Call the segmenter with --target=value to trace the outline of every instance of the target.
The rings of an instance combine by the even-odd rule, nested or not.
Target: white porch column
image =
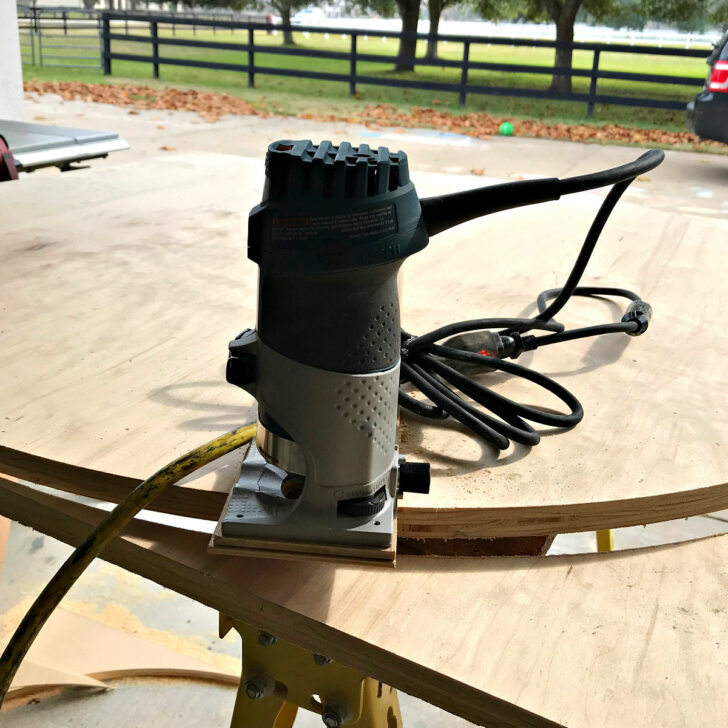
[[[19,121],[24,120],[24,98],[22,80],[22,71],[16,5],[15,0],[0,0],[0,118]]]

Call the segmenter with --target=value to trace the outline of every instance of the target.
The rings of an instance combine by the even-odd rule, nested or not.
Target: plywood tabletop
[[[0,281],[0,472],[24,457],[31,475],[40,457],[124,479],[141,479],[180,453],[255,416],[251,398],[223,381],[228,339],[254,323],[257,267],[245,258],[246,212],[260,199],[263,161],[209,154],[190,156],[179,154],[140,164],[31,178],[3,187]],[[500,454],[454,425],[436,427],[405,415],[402,422],[402,451],[433,463],[433,486],[430,496],[407,495],[400,510],[400,528],[411,535],[455,537],[539,534],[650,522],[728,507],[728,414],[728,339],[722,321],[728,298],[723,280],[727,223],[649,209],[649,197],[641,204],[621,203],[608,226],[583,282],[635,288],[656,311],[649,331],[639,339],[621,335],[567,344],[524,355],[520,361],[555,377],[581,399],[587,415],[575,430],[546,435],[533,450],[518,445]],[[434,237],[428,248],[405,263],[403,326],[419,334],[453,320],[531,312],[538,291],[562,284],[602,195],[588,193],[556,203],[497,215]],[[569,326],[618,320],[622,312],[606,301],[577,299],[558,318]],[[479,184],[478,178],[412,173],[420,195]],[[558,406],[549,396],[525,384],[492,376],[497,391],[533,405]],[[196,485],[224,490],[231,484],[235,467],[203,475]]]
[[[377,679],[489,728],[600,728],[604,726],[682,728],[725,725],[728,616],[728,536],[662,547],[612,553],[557,557],[470,559],[400,557],[397,570],[209,555],[206,551],[207,534],[136,521],[104,551],[104,558],[254,626],[371,675]],[[77,545],[104,513],[0,478],[0,512],[55,538]]]

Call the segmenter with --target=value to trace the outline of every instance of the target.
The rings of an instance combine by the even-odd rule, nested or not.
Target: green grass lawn
[[[583,103],[470,94],[465,109],[459,108],[457,93],[358,84],[356,98],[350,98],[348,82],[284,77],[257,72],[255,89],[249,89],[247,72],[186,67],[162,64],[160,74],[161,83],[231,92],[279,113],[324,113],[328,110],[342,112],[368,104],[387,103],[400,108],[435,105],[450,112],[485,111],[498,116],[584,123],[587,106]],[[358,40],[358,52],[382,56],[382,62],[358,61],[357,74],[382,78],[400,78],[458,84],[461,70],[438,66],[418,66],[416,72],[395,74],[392,61],[397,49],[397,40],[372,36]],[[703,80],[707,70],[703,59],[602,52],[599,68],[606,70],[683,76]],[[152,82],[152,64],[113,60],[111,77],[105,77],[99,68],[73,68],[24,65],[26,80],[135,81]],[[341,74],[349,73],[349,60],[280,55],[264,51],[266,47],[281,47],[282,36],[256,32],[255,66],[270,69],[291,68]],[[594,121],[598,123],[619,123],[676,130],[684,130],[684,112],[597,104]],[[599,79],[600,93],[634,97],[671,99],[687,103],[700,88],[695,86]],[[471,46],[471,61],[535,65],[548,69],[553,62],[553,50],[480,44]],[[477,85],[546,89],[550,82],[550,74],[470,70],[469,81]],[[160,57],[248,65],[248,51],[160,45]],[[92,55],[99,41],[90,30],[87,38],[67,38],[56,32],[50,39],[58,56]],[[295,33],[298,48],[348,52],[350,44],[349,36]],[[178,28],[174,34],[178,39],[246,44],[249,31],[196,31]],[[151,44],[142,42],[112,41],[112,52],[151,56]],[[462,57],[462,43],[440,43],[439,54],[441,59],[458,60]],[[590,51],[575,51],[574,68],[591,69],[593,56]],[[574,91],[588,93],[589,78],[573,78]],[[160,29],[160,36],[172,38],[172,29]],[[417,56],[424,56],[425,42],[418,44]],[[86,45],[90,50],[73,49],[74,45]],[[65,63],[62,57],[53,62]]]

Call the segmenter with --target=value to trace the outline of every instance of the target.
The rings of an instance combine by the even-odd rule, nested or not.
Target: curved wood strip
[[[105,690],[109,687],[99,680],[67,669],[63,666],[44,664],[35,660],[26,658],[21,665],[8,691],[6,700],[11,702],[37,694],[60,688],[75,687],[88,687]]]
[[[490,539],[539,537],[548,534],[591,531],[616,527],[643,525],[693,516],[723,509],[728,503],[728,484],[606,503],[581,503],[568,506],[530,506],[518,508],[439,509],[407,506],[405,501],[398,507],[398,534],[403,539]],[[0,473],[103,501],[118,503],[141,481],[112,475],[29,455],[0,446]],[[233,453],[222,461],[219,469],[192,476],[178,485],[171,486],[149,505],[150,510],[206,520],[217,520],[225,504],[227,494],[237,476],[237,468],[243,453]]]
[[[117,503],[142,481],[138,479],[123,477],[28,454],[0,445],[0,473],[31,482],[103,501]],[[206,477],[204,470],[194,474],[192,479],[170,486],[150,504],[148,509],[171,514],[209,520],[218,520],[234,480],[233,472],[242,460],[242,452],[231,454],[221,459],[221,471],[226,477]],[[233,469],[222,471],[225,463],[230,463]]]

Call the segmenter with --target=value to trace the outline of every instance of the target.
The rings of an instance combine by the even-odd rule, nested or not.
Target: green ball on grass
[[[512,136],[514,133],[514,129],[512,123],[506,121],[501,124],[499,130],[499,135],[504,136]]]

